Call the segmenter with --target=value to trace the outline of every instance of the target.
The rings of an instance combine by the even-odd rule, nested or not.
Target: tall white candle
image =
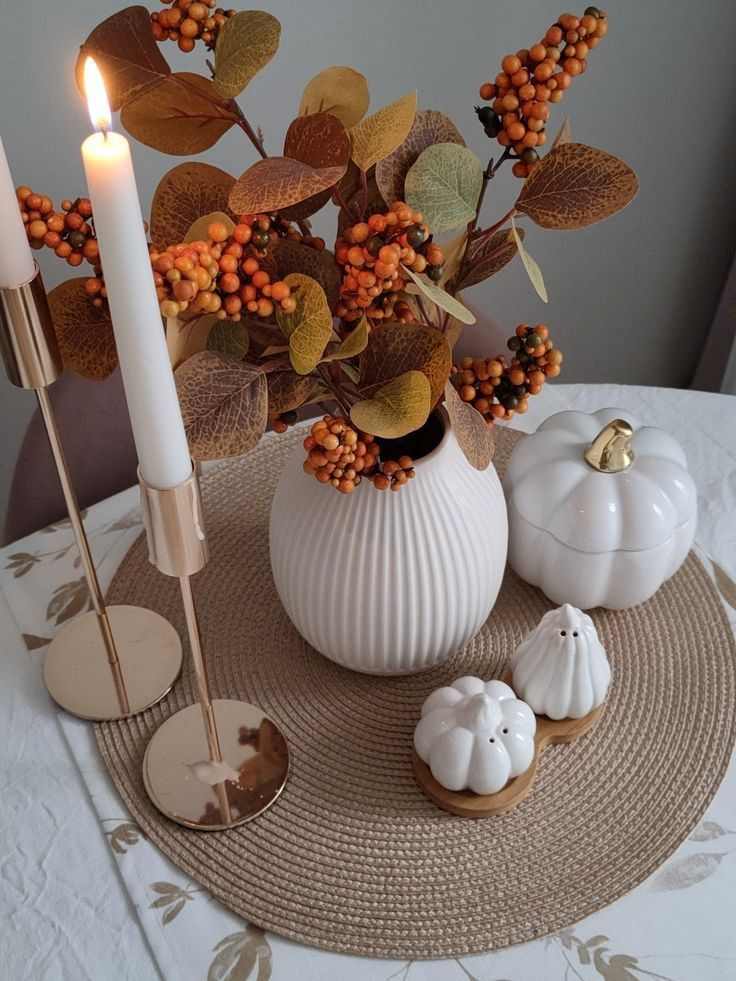
[[[160,315],[128,142],[121,134],[109,132],[110,114],[100,72],[89,57],[85,64],[85,84],[93,125],[102,130],[88,137],[82,145],[82,155],[119,359],[132,427],[142,475],[148,484],[159,489],[170,488],[184,481],[191,474],[191,462]]]
[[[32,279],[35,273],[35,266],[22,220],[10,170],[3,144],[0,138],[0,287],[16,287],[28,282]]]

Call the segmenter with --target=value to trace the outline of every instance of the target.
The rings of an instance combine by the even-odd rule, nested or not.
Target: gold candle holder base
[[[191,476],[176,487],[164,490],[153,488],[139,475],[150,560],[162,573],[179,579],[191,650],[198,702],[172,715],[154,734],[146,750],[143,767],[144,785],[153,804],[168,818],[188,828],[212,831],[230,829],[255,818],[275,802],[285,786],[289,769],[289,755],[286,740],[280,729],[256,706],[236,700],[212,700],[190,579],[205,566],[208,557],[197,474],[193,469]]]
[[[179,635],[168,621],[156,613],[144,608],[127,605],[105,607],[114,638],[120,673],[125,680],[124,689],[128,711],[123,710],[115,675],[108,662],[98,614],[92,611],[77,617],[64,626],[53,640],[47,652],[43,675],[48,692],[59,707],[80,718],[91,721],[112,721],[142,712],[162,699],[171,689],[180,673],[182,662],[182,649]]]
[[[0,352],[10,383],[35,392],[53,456],[94,610],[70,622],[55,636],[46,655],[44,678],[51,697],[65,710],[86,720],[105,721],[125,718],[153,705],[170,690],[181,671],[181,644],[174,628],[158,615],[146,609],[127,606],[107,608],[101,590],[50,399],[47,389],[64,370],[41,273],[37,268],[31,281],[16,287],[0,289]]]
[[[235,827],[259,816],[278,798],[286,783],[289,767],[289,756],[286,740],[279,728],[256,706],[236,700],[214,700],[212,704],[222,758],[221,762],[211,762],[205,729],[201,726],[201,707],[195,704],[176,713],[159,728],[148,745],[143,762],[143,779],[148,794],[157,809],[173,821],[192,829],[216,831]]]

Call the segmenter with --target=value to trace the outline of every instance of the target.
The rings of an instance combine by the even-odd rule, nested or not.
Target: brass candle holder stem
[[[8,378],[14,386],[35,391],[94,609],[62,627],[50,645],[44,667],[44,678],[50,694],[61,707],[80,717],[99,721],[126,717],[153,705],[169,691],[181,669],[181,645],[174,629],[160,616],[142,608],[106,606],[90,549],[48,389],[64,370],[41,273],[37,268],[33,279],[17,287],[0,289],[0,349]]]
[[[131,714],[127,690],[106,606],[94,564],[83,522],[76,493],[74,489],[48,392],[46,388],[39,388],[35,391],[59,478],[70,521],[78,548],[94,611],[97,619],[100,636],[105,650],[113,681],[121,718]]]
[[[233,699],[212,699],[191,580],[205,566],[208,556],[197,473],[193,468],[191,476],[177,487],[162,490],[151,487],[139,474],[150,561],[164,574],[178,578],[190,646],[197,703],[175,713],[156,731],[147,748],[143,765],[143,780],[150,798],[159,811],[178,823],[197,830],[225,830],[257,817],[277,799],[287,779],[289,762],[286,740],[276,725],[256,706]]]

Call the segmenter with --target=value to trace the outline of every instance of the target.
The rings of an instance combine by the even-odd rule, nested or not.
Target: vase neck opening
[[[379,438],[382,456],[387,459],[397,459],[404,454],[410,456],[415,463],[419,462],[434,453],[439,447],[448,433],[447,417],[443,411],[435,409],[421,428],[403,437],[392,439]]]

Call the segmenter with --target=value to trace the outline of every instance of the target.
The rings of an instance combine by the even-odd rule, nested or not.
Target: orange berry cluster
[[[486,359],[464,357],[459,366],[453,366],[452,379],[463,401],[471,403],[490,424],[497,419],[511,419],[516,412],[523,414],[528,410],[528,398],[539,393],[547,379],[557,377],[560,373],[563,356],[550,339],[548,326],[540,323],[533,327],[521,323],[507,343],[512,355],[510,361],[502,356]]]
[[[217,314],[220,319],[239,321],[244,313],[264,319],[271,317],[277,305],[286,313],[294,312],[297,303],[285,281],[275,280],[263,266],[266,250],[276,232],[271,227],[271,217],[263,215],[244,215],[231,233],[223,222],[214,222],[207,227],[208,239],[170,246],[164,251],[151,251],[151,260],[162,316],[175,317],[185,313],[189,315]]]
[[[35,193],[29,186],[20,186],[15,190],[30,244],[35,249],[46,247],[53,249],[57,256],[66,260],[69,265],[77,268],[85,259],[95,267],[99,267],[99,249],[93,228],[91,202],[86,198],[79,198],[74,201],[64,199],[61,212],[55,211],[52,198]]]
[[[213,9],[217,0],[162,0],[163,3],[169,4],[171,8],[151,13],[151,21],[154,38],[160,42],[168,40],[176,41],[180,50],[187,53],[193,50],[198,39],[202,40],[208,49],[214,49],[219,31],[226,21],[236,14],[236,10]]]
[[[413,460],[408,456],[401,456],[398,461],[389,460],[379,464],[380,447],[374,436],[357,431],[345,417],[327,415],[313,424],[303,444],[308,454],[303,466],[305,472],[324,484],[329,485],[343,493],[352,493],[364,477],[371,480],[376,489],[383,490],[390,488],[397,491],[414,476]]]
[[[574,77],[586,71],[588,53],[598,45],[608,30],[607,14],[596,7],[588,7],[581,17],[568,13],[562,14],[539,42],[514,54],[507,54],[501,61],[501,71],[492,82],[485,82],[480,88],[480,97],[493,105],[476,110],[488,135],[495,137],[504,148],[513,147],[518,159],[512,169],[517,177],[526,178],[539,160],[537,149],[546,142],[546,125],[552,104],[561,102]]]
[[[423,223],[421,214],[402,201],[393,202],[387,213],[377,213],[345,230],[335,244],[335,259],[343,269],[340,303],[335,313],[347,323],[358,321],[364,312],[371,321],[387,319],[409,322],[414,319],[408,304],[399,300],[399,294],[405,288],[408,277],[402,272],[402,265],[418,273],[424,272],[434,281],[441,279],[444,256],[441,248],[433,243],[428,226]]]

